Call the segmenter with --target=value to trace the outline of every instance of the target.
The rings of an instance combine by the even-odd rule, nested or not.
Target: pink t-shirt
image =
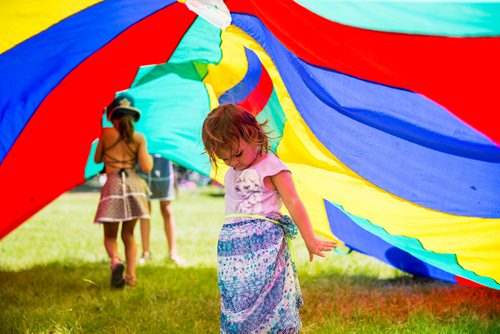
[[[284,170],[290,171],[273,153],[268,153],[266,157],[254,165],[242,171],[238,171],[231,167],[228,170],[225,176],[225,214],[247,214],[265,216],[279,217],[282,204],[281,198],[278,192],[267,189],[264,185],[264,178],[267,176],[273,176]],[[231,222],[235,219],[229,219]]]

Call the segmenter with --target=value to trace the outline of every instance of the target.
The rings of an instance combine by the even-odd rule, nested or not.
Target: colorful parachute
[[[326,237],[341,240],[347,247],[379,259],[412,274],[463,284],[475,284],[500,289],[500,117],[497,95],[500,73],[500,4],[467,2],[427,2],[421,3],[284,0],[225,1],[231,13],[232,24],[226,30],[217,29],[179,2],[168,0],[77,1],[47,0],[26,5],[11,1],[0,4],[0,160],[1,208],[0,237],[4,236],[58,196],[96,174],[103,167],[92,164],[93,150],[101,130],[102,110],[118,91],[129,90],[144,114],[137,127],[148,137],[150,150],[207,175],[213,174],[200,142],[201,123],[211,108],[222,102],[240,103],[261,120],[269,119],[274,136],[273,148],[292,170],[298,188],[312,218],[315,230]]]

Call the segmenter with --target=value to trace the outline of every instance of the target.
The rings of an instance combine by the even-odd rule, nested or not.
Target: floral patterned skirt
[[[218,281],[221,297],[221,310],[220,333],[299,333],[302,326],[298,310],[302,305],[302,297],[295,267],[292,260],[283,229],[278,225],[265,219],[252,219],[234,223],[224,224],[221,231],[218,242]]]

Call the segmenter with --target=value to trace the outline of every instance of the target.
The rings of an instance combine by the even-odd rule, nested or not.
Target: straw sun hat
[[[114,118],[118,118],[122,115],[127,114],[133,116],[136,122],[140,119],[140,111],[135,107],[135,103],[134,98],[130,95],[126,93],[121,93],[115,98],[111,104],[106,107],[106,111],[108,122]]]

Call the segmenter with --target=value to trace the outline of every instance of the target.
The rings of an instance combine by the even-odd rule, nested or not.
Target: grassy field
[[[152,249],[153,262],[138,268],[138,288],[114,291],[109,288],[109,265],[102,243],[102,227],[92,224],[98,200],[98,193],[66,193],[0,241],[0,333],[219,333],[219,299],[216,274],[216,250],[217,236],[222,222],[223,199],[214,187],[198,192],[186,193],[174,202],[177,221],[179,254],[189,262],[187,266],[179,267],[165,259],[166,246],[157,202],[153,203]],[[333,254],[309,264],[302,240],[295,240],[297,264],[305,305],[300,311],[305,333],[500,333],[500,292],[488,289],[476,289],[429,280],[416,279],[366,256],[355,254],[343,256]],[[139,241],[138,228],[135,235]]]

